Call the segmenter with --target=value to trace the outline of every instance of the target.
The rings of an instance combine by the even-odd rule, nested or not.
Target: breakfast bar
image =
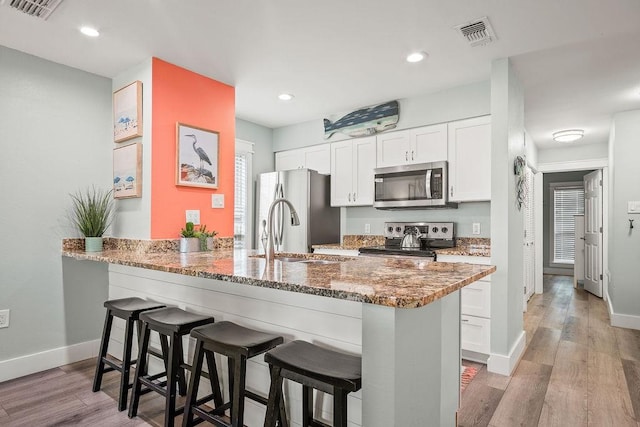
[[[109,263],[109,298],[140,297],[211,315],[218,321],[229,320],[252,328],[282,335],[286,341],[301,339],[329,348],[362,356],[362,390],[349,396],[349,425],[373,427],[394,426],[454,426],[459,402],[460,350],[460,288],[496,271],[494,266],[384,258],[347,257],[304,254],[279,254],[271,264],[253,250],[221,250],[184,254],[171,251],[151,253],[120,249],[106,250],[100,253],[87,253],[81,250],[63,249],[63,255],[79,262],[95,261]],[[247,387],[264,395],[268,393],[269,377],[267,366],[260,360],[247,364]],[[299,423],[301,390],[295,383],[285,385],[285,396],[293,425]],[[247,426],[262,425],[265,408],[247,403],[245,421]],[[331,416],[331,396],[318,393],[315,400],[316,411],[326,420]],[[110,353],[119,358],[117,351],[119,344],[110,346]],[[186,350],[190,359],[194,350],[191,344]]]

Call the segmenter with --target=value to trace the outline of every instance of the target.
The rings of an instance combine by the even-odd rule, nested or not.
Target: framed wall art
[[[142,136],[142,82],[136,81],[115,92],[113,95],[114,142],[122,142],[137,137]]]
[[[114,149],[113,160],[113,190],[114,198],[118,199],[125,198],[134,198],[142,196],[142,143],[134,143]]]
[[[177,143],[177,154],[176,185],[210,188],[218,188],[219,133],[214,131],[180,123],[177,123],[176,137]]]

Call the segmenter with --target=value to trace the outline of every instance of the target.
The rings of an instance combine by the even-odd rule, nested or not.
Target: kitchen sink
[[[307,259],[302,257],[281,257],[275,256],[275,258],[273,258],[282,262],[303,262],[307,261]]]
[[[300,261],[300,263],[311,264],[317,264],[321,265],[336,264],[340,262],[341,261],[336,261],[321,259],[308,259]]]

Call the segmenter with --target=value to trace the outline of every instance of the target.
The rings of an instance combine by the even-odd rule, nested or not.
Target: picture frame
[[[138,142],[120,147],[114,149],[113,160],[113,194],[115,199],[134,198],[142,197],[142,144]]]
[[[143,135],[142,98],[142,81],[136,81],[114,92],[113,97],[113,110],[114,142],[118,143],[126,141]]]
[[[219,143],[219,132],[191,125],[180,123],[176,123],[176,185],[214,189],[218,189]]]

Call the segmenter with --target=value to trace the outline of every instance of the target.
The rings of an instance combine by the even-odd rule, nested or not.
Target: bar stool
[[[217,426],[236,427],[242,427],[244,420],[244,403],[245,397],[266,405],[267,399],[245,389],[247,360],[272,349],[283,342],[283,337],[261,332],[240,326],[231,322],[224,321],[196,328],[191,331],[191,336],[196,339],[196,344],[193,363],[183,418],[183,427],[192,426],[204,419]],[[230,401],[224,404],[217,376],[214,352],[228,357],[229,387]],[[204,355],[206,357],[212,389],[212,394],[197,400],[200,376],[204,374],[202,368]],[[212,410],[207,410],[199,406],[213,400],[216,407]],[[227,409],[231,410],[230,423],[226,422],[222,417]],[[284,416],[284,407],[281,403],[279,415]],[[199,418],[194,423],[194,415]]]
[[[178,384],[180,395],[186,395],[186,386],[184,368],[190,367],[184,363],[183,356],[182,337],[189,334],[193,328],[215,322],[213,317],[185,311],[176,307],[169,307],[143,312],[140,316],[142,327],[139,344],[138,362],[136,369],[128,415],[130,419],[137,415],[139,401],[141,394],[153,391],[165,396],[165,409],[164,426],[173,426],[175,417],[181,413],[185,408],[176,408],[176,384]],[[152,375],[146,375],[146,358],[148,351],[150,334],[152,330],[158,332],[162,341],[163,337],[171,339],[168,348],[164,343],[162,349],[167,361],[164,372]],[[163,377],[167,378],[163,381],[157,381]],[[143,390],[142,385],[148,388]]]
[[[304,341],[296,340],[278,347],[266,353],[264,359],[269,364],[271,375],[271,383],[264,427],[274,427],[276,419],[276,406],[281,399],[283,378],[287,378],[303,385],[303,408],[302,427],[325,425],[313,419],[313,388],[334,395],[333,422],[333,427],[347,427],[347,397],[348,393],[359,390],[361,386],[361,357],[349,355],[326,349]]]
[[[121,375],[118,405],[118,410],[122,411],[126,408],[128,389],[132,386],[129,383],[129,377],[131,365],[136,363],[136,360],[131,360],[132,345],[133,339],[133,327],[135,322],[137,328],[138,336],[140,336],[141,324],[140,326],[139,315],[145,311],[164,307],[163,304],[145,300],[136,297],[113,300],[104,302],[104,306],[107,310],[93,384],[92,392],[100,391],[103,374],[115,370],[119,371]],[[126,321],[122,363],[106,358],[112,326],[114,316],[122,319]]]

